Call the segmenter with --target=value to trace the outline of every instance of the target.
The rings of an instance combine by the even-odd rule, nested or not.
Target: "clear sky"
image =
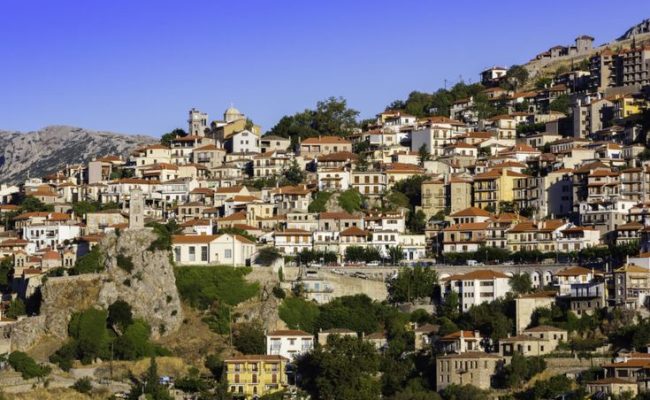
[[[411,90],[431,91],[460,79],[475,82],[482,67],[522,63],[555,44],[571,44],[575,36],[586,33],[596,37],[596,43],[607,42],[650,15],[649,0],[589,0],[415,1],[261,0],[199,1],[133,0],[0,0],[0,129],[29,131],[53,124],[67,124],[93,129],[158,135],[177,127],[186,128],[187,111],[195,106],[217,120],[231,103],[267,130],[283,115],[300,111],[329,96],[342,96],[365,117],[373,116],[393,100],[406,97]]]

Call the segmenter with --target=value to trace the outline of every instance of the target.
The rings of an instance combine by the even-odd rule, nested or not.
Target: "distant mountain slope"
[[[133,136],[109,132],[88,130],[80,128],[67,126],[48,126],[38,131],[25,133],[4,131],[0,130],[0,183],[15,182],[23,181],[29,173],[31,177],[38,177],[55,172],[67,164],[86,162],[96,157],[112,154],[119,155],[126,155],[135,148],[144,144],[157,142],[155,138],[141,135]]]

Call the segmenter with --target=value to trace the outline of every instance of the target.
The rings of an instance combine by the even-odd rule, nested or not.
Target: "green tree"
[[[318,305],[300,298],[293,297],[289,297],[284,299],[278,310],[279,316],[290,329],[300,329],[312,333],[316,333],[316,322],[319,316],[320,312]]]
[[[476,387],[471,385],[459,385],[453,384],[446,387],[441,393],[444,400],[482,400],[487,398],[487,392]]]
[[[108,359],[110,355],[109,349],[110,339],[109,333],[106,327],[107,313],[106,311],[94,309],[91,308],[82,312],[74,314],[71,319],[69,326],[69,333],[77,342],[77,348],[81,361],[86,364],[92,362],[97,358]]]
[[[384,204],[384,208],[391,210],[395,210],[401,208],[410,208],[410,201],[408,197],[403,193],[395,190],[391,190],[383,199]]]
[[[145,384],[143,384],[131,392],[137,395],[143,393],[153,400],[172,400],[173,398],[165,387],[160,384],[160,377],[158,374],[157,365],[155,357],[151,357],[150,365],[144,379]]]
[[[265,336],[264,330],[262,326],[259,322],[246,323],[238,324],[235,333],[233,342],[238,351],[242,352],[244,354],[265,354],[266,351]]]
[[[9,289],[9,284],[13,276],[14,271],[12,258],[8,257],[0,259],[0,291],[4,291]]]
[[[425,230],[427,221],[426,220],[426,215],[421,209],[416,211],[409,211],[407,215],[406,223],[406,227],[408,228],[411,233],[418,234],[423,234]]]
[[[399,245],[395,246],[389,246],[388,249],[388,259],[391,263],[393,265],[398,265],[400,261],[404,259],[405,257],[404,255],[403,248]]]
[[[419,149],[418,152],[418,156],[419,164],[423,167],[425,162],[430,160],[431,159],[431,155],[427,148],[425,144],[422,144]]]
[[[506,81],[512,85],[512,89],[516,90],[522,86],[527,82],[529,74],[527,69],[525,67],[518,65],[512,65],[508,70],[506,74]]]
[[[308,207],[308,211],[314,213],[319,212],[323,212],[327,211],[326,206],[327,203],[332,194],[331,192],[319,191],[314,196],[311,202]]]
[[[445,298],[441,308],[441,315],[448,318],[453,321],[457,319],[459,315],[460,304],[460,300],[457,293],[455,291],[451,291]]]
[[[70,271],[71,275],[75,275],[91,273],[95,273],[104,270],[103,259],[101,252],[100,246],[95,246],[86,254],[77,259],[74,266]]]
[[[388,286],[388,298],[391,303],[397,303],[410,302],[416,299],[432,298],[435,286],[438,284],[438,276],[435,270],[429,268],[415,267],[401,269],[396,277],[389,281]]]
[[[255,259],[256,263],[261,265],[268,266],[272,265],[274,262],[282,257],[282,255],[277,248],[273,247],[265,247],[260,249]]]
[[[532,291],[532,282],[529,274],[524,272],[525,273],[519,273],[514,275],[509,278],[509,283],[513,292],[516,294],[523,294],[528,293]]]
[[[305,178],[305,173],[296,160],[294,159],[288,169],[284,173],[284,180],[287,184],[292,185],[296,185],[304,182]]]
[[[133,318],[132,309],[130,305],[126,302],[120,299],[118,299],[108,307],[108,322],[109,326],[117,328],[122,331],[126,328],[133,323]]]
[[[15,319],[22,315],[26,315],[26,307],[24,302],[20,298],[16,298],[10,302],[5,314],[5,317]]]
[[[49,204],[45,204],[35,197],[31,196],[26,196],[20,204],[19,213],[34,212],[49,212],[54,211],[53,205]]]
[[[182,129],[178,128],[176,128],[170,132],[163,134],[160,141],[161,144],[168,147],[171,145],[171,141],[175,139],[178,135],[180,137],[184,137],[188,135],[189,134]]]
[[[297,371],[303,378],[301,385],[313,398],[324,399],[373,400],[380,397],[380,385],[375,376],[379,371],[380,359],[372,343],[355,338],[349,337],[329,336],[326,348],[318,347],[312,352],[306,354],[297,361]]]
[[[393,191],[400,192],[404,194],[408,198],[411,209],[413,209],[417,206],[421,205],[422,201],[422,191],[421,193],[422,182],[428,178],[423,175],[415,175],[408,178],[395,183],[393,187]]]
[[[145,321],[137,319],[125,329],[124,334],[115,339],[114,348],[115,355],[118,359],[129,360],[136,360],[145,357],[156,356],[160,349],[153,345],[149,340],[151,330],[149,326]],[[164,351],[159,352],[164,354]]]

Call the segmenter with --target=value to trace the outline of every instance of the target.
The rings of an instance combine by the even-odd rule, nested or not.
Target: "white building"
[[[260,140],[258,136],[254,133],[248,130],[244,130],[239,132],[238,132],[229,137],[226,147],[230,152],[235,153],[260,153]]]
[[[38,251],[48,248],[55,249],[64,244],[64,240],[70,242],[81,235],[81,227],[77,225],[69,225],[63,224],[61,225],[34,225],[23,227],[23,239],[28,241],[29,243],[26,247],[26,251],[31,254]]]
[[[277,330],[266,334],[267,355],[279,355],[288,358],[289,360],[293,360],[298,356],[308,352],[312,350],[314,346],[314,336],[301,330]]]
[[[216,265],[245,266],[251,264],[251,259],[257,249],[255,243],[240,235],[222,234],[220,235],[176,235],[172,237],[172,248],[175,262],[179,265]]]
[[[467,311],[473,306],[486,302],[490,302],[503,297],[511,290],[508,276],[500,272],[489,270],[477,270],[468,273],[450,276],[441,278],[442,287],[441,294],[444,302],[452,291],[458,294],[461,312]]]

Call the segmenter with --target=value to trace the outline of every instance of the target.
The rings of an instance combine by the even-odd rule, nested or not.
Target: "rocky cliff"
[[[47,336],[63,339],[67,338],[67,325],[73,313],[92,307],[106,308],[118,299],[125,301],[131,305],[134,316],[144,319],[152,328],[152,338],[158,338],[177,330],[182,323],[183,313],[168,252],[146,250],[155,237],[155,233],[147,230],[130,231],[126,230],[119,235],[109,235],[101,242],[105,271],[101,273],[76,276],[49,278],[42,287],[42,302],[40,315],[22,320],[11,329],[11,346],[13,350],[27,350]]]
[[[140,145],[157,142],[155,138],[140,135],[136,136],[125,135],[108,132],[87,130],[68,126],[49,126],[38,131],[25,133],[4,131],[0,130],[0,183],[17,182],[25,179],[29,173],[31,177],[38,177],[55,172],[66,165],[85,162],[97,157],[111,154],[124,155]]]

